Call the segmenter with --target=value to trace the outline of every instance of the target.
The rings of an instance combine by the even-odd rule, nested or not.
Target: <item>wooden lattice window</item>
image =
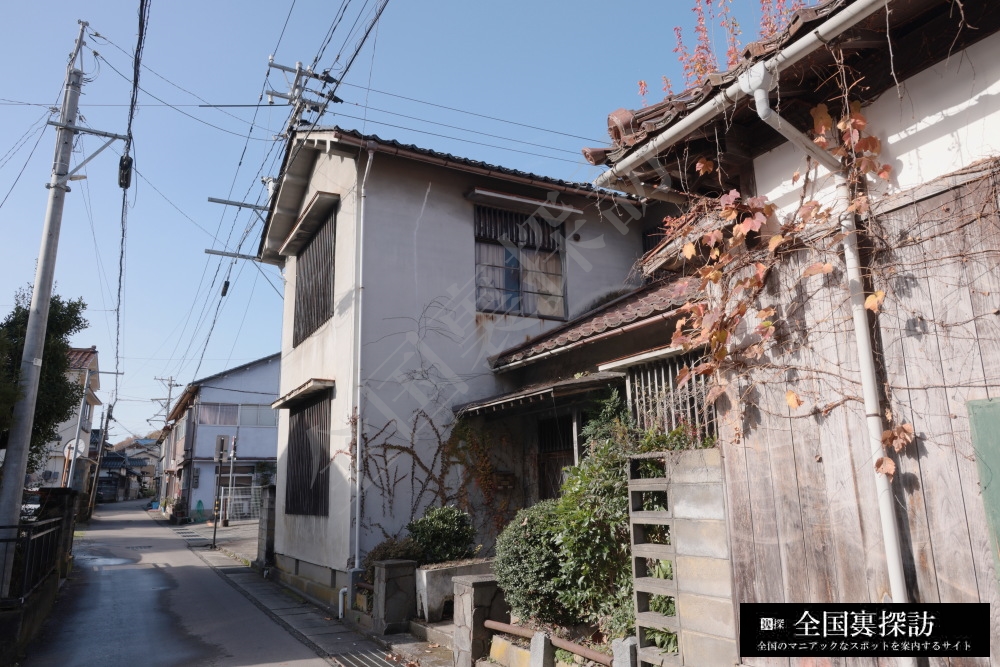
[[[716,436],[716,423],[714,407],[705,403],[708,390],[708,379],[704,376],[694,375],[682,386],[678,386],[677,377],[682,367],[694,368],[699,362],[701,355],[690,353],[650,361],[629,367],[627,377],[627,386],[629,405],[638,426],[643,429],[652,429],[668,432],[684,425],[694,428],[701,438]]]
[[[289,422],[287,483],[285,497],[285,514],[329,516],[329,488],[331,397],[329,392],[324,392],[316,398],[290,409]]]
[[[293,328],[293,346],[297,346],[332,316],[334,311],[334,265],[336,213],[332,213],[329,218],[315,233],[297,255],[295,279],[296,280]]]

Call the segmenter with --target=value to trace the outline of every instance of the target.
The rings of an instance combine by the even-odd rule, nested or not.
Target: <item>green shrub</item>
[[[415,543],[419,546],[422,555],[421,564],[428,564],[444,562],[472,557],[475,553],[474,545],[475,531],[469,513],[452,506],[445,506],[428,510],[423,517],[412,522],[406,528]]]
[[[556,513],[556,501],[547,500],[520,511],[497,538],[495,548],[496,556],[493,567],[498,584],[504,592],[514,614],[523,618],[530,618],[547,623],[573,623],[577,621],[559,600],[560,549],[558,543],[558,525]]]
[[[365,571],[363,576],[365,581],[370,584],[374,584],[374,565],[375,561],[392,560],[415,560],[419,562],[422,556],[421,548],[414,540],[409,537],[398,539],[394,537],[389,537],[371,549],[362,561],[362,567]]]
[[[585,427],[583,434],[587,442],[587,453],[578,466],[569,469],[556,510],[559,529],[560,559],[560,602],[577,617],[597,624],[609,640],[633,634],[634,625],[633,589],[628,505],[629,499],[628,484],[630,456],[649,452],[695,448],[702,445],[687,429],[679,429],[667,434],[638,431],[617,392],[613,392],[603,405],[601,413]]]

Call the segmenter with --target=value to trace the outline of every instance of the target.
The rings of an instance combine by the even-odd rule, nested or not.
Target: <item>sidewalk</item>
[[[263,579],[259,573],[247,565],[256,558],[257,536],[257,522],[233,522],[227,527],[219,526],[216,535],[217,550],[211,550],[213,526],[205,524],[170,525],[158,510],[149,510],[148,515],[162,526],[172,530],[188,541],[188,548],[232,586],[299,640],[329,662],[346,667],[425,667],[451,667],[453,661],[452,648],[418,640],[407,633],[380,637],[370,636],[336,618],[336,610],[329,611],[312,603],[292,590],[276,582]]]

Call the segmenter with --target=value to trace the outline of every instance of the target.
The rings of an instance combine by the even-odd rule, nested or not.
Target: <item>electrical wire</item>
[[[24,173],[34,154],[44,133],[45,125],[42,125],[38,132],[38,136],[28,156],[11,185],[0,204],[0,209],[2,209],[11,194]]]
[[[183,110],[175,105],[168,103],[154,94],[144,88],[138,87],[142,92],[166,106],[191,119],[197,122],[227,134],[244,137],[241,133],[213,124]],[[94,53],[97,57],[106,64],[117,74],[124,79],[128,81],[128,77],[116,68],[104,57],[95,52]],[[275,140],[268,138],[250,137],[253,141],[272,142]],[[243,122],[247,122],[242,119],[238,119]]]
[[[606,143],[608,140],[600,140],[532,125],[457,108],[384,91],[360,85],[345,82],[341,84],[347,87],[356,88],[395,98],[459,113],[534,130],[563,136],[595,143]]]
[[[462,142],[512,152],[538,157],[561,161],[579,165],[587,164],[582,159],[578,160],[572,160],[560,157],[541,154],[528,151],[486,143],[418,129],[370,119],[368,119],[368,122],[394,128]],[[360,117],[339,113],[335,115],[356,120],[365,120]]]
[[[133,74],[127,123],[125,146],[122,159],[122,169],[131,169],[130,153],[133,146],[133,125],[140,86],[141,63],[149,21],[149,0],[139,0],[137,40],[133,58]],[[120,224],[121,230],[119,251],[117,297],[115,316],[116,325],[115,346],[115,365],[114,396],[117,397],[120,387],[122,320],[122,304],[124,289],[128,212],[128,187],[123,187]]]

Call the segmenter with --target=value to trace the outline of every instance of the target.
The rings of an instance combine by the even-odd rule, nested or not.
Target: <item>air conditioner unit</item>
[[[49,470],[45,470],[42,474],[42,479],[47,481],[47,480],[51,479],[53,475],[53,471]]]

